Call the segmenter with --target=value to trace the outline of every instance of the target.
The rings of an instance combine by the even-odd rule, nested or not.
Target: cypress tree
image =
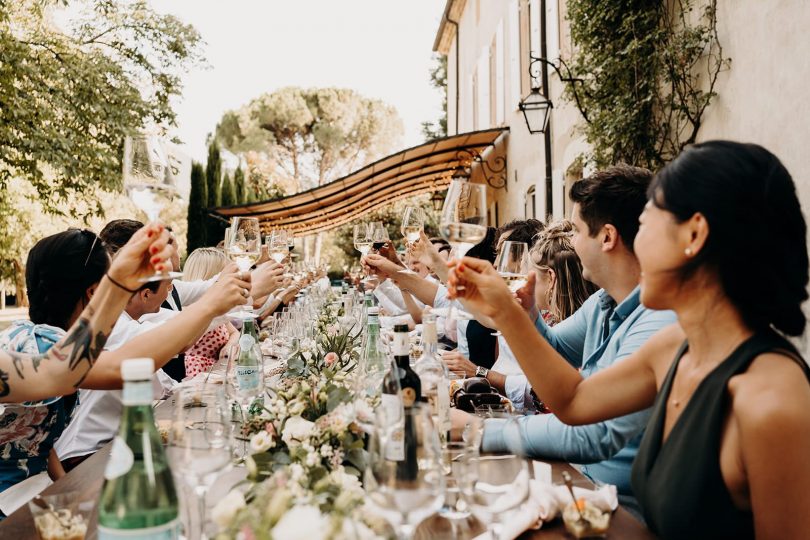
[[[247,202],[246,195],[247,197],[245,182],[244,173],[240,167],[235,171],[233,181],[237,204],[244,204]]]
[[[222,183],[222,197],[221,204],[223,207],[232,206],[239,204],[238,200],[236,196],[235,187],[233,182],[227,172],[224,176]]]
[[[193,162],[192,164],[190,181],[191,185],[188,209],[188,216],[187,249],[190,254],[195,248],[206,246],[206,235],[205,210],[207,207],[207,188],[205,172],[201,163]]]
[[[208,156],[205,173],[207,186],[208,204],[208,208],[215,208],[221,206],[221,158],[218,146],[213,141],[209,143],[208,152]],[[206,245],[216,245],[223,237],[224,225],[218,220],[205,214],[203,218],[206,230]]]
[[[208,150],[208,157],[206,167],[206,177],[208,192],[208,206],[211,208],[221,206],[221,158],[218,146],[214,142],[210,142]]]

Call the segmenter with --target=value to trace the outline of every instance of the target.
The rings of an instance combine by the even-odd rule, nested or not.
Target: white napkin
[[[568,504],[572,502],[570,494],[564,485],[555,485],[548,481],[535,479],[530,482],[530,498],[519,510],[511,513],[504,523],[500,540],[513,540],[528,529],[539,529],[545,521],[549,521],[557,517]],[[618,506],[618,500],[616,487],[612,485],[604,485],[595,490],[574,487],[575,497],[584,499],[602,511],[614,511]],[[491,535],[487,532],[479,536],[474,540],[491,540]],[[538,466],[539,462],[535,462],[535,473],[537,478]]]
[[[21,482],[20,482],[0,493],[0,509],[5,515],[9,515],[25,504],[53,483],[47,473],[43,471],[42,473],[32,476]]]

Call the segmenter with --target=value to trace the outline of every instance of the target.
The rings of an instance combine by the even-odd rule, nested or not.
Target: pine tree
[[[208,158],[205,172],[207,188],[208,202],[208,208],[215,208],[221,206],[221,158],[219,148],[213,140],[209,145],[208,150]],[[203,219],[205,224],[206,232],[206,236],[205,240],[208,245],[215,245],[224,237],[224,226],[219,220],[206,214]]]
[[[237,204],[245,204],[247,201],[246,197],[247,197],[244,173],[240,167],[235,171],[233,180]]]
[[[238,200],[236,196],[235,187],[233,182],[227,172],[224,176],[222,183],[222,197],[221,204],[223,207],[232,206],[239,204]]]
[[[207,187],[204,168],[201,163],[193,162],[191,170],[191,187],[189,199],[188,215],[187,249],[190,254],[194,249],[206,246],[206,225],[205,210],[207,207]]]

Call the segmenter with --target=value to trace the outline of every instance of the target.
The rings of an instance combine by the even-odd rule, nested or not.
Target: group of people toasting
[[[402,271],[391,251],[364,257],[366,268],[430,304],[452,300],[484,326],[500,332],[494,369],[474,367],[514,401],[532,395],[550,414],[523,416],[517,423],[486,420],[482,447],[483,451],[509,451],[510,445],[527,449],[531,457],[563,459],[583,465],[582,470],[595,481],[617,484],[623,503],[640,514],[654,533],[664,538],[802,538],[810,528],[810,501],[803,491],[810,481],[810,384],[807,364],[787,337],[803,335],[807,321],[801,306],[807,298],[808,270],[806,227],[792,178],[777,157],[758,145],[714,140],[692,146],[656,174],[624,164],[605,168],[573,184],[569,194],[574,206],[570,224],[556,224],[549,229],[571,228],[570,240],[582,275],[570,271],[564,281],[548,260],[536,265],[525,286],[514,293],[486,256],[452,260],[435,276],[447,275],[443,285],[432,285]],[[583,290],[583,280],[600,288],[557,322],[538,309],[537,287],[552,287],[552,298],[573,298]],[[495,369],[504,356],[518,367],[518,373],[503,375]],[[533,259],[537,259],[537,244],[548,244],[547,228],[536,235]],[[453,411],[455,432],[466,424],[465,412]],[[494,250],[511,237],[511,231],[497,231]],[[463,369],[471,361],[453,359],[452,369]]]
[[[575,183],[569,194],[574,207],[569,221],[546,225],[531,219],[492,231],[465,257],[446,261],[441,246],[423,237],[410,246],[411,257],[429,268],[410,272],[387,245],[363,257],[365,267],[423,304],[468,311],[475,321],[458,321],[459,350],[444,357],[452,370],[485,377],[512,401],[548,413],[523,416],[516,424],[487,419],[482,445],[484,451],[507,451],[516,444],[534,456],[577,462],[594,481],[616,484],[626,506],[641,515],[653,532],[663,538],[803,538],[810,529],[810,500],[803,491],[810,482],[810,388],[807,364],[788,338],[804,333],[808,278],[806,225],[791,176],[776,156],[758,145],[713,140],[691,146],[656,174],[627,164],[606,167]],[[123,358],[138,356],[145,347],[161,366],[210,327],[215,318],[252,296],[266,294],[250,276],[226,267],[197,302],[151,332],[111,350],[104,347],[122,312],[135,301],[143,306],[157,300],[144,291],[141,278],[169,269],[175,250],[169,231],[154,222],[136,231],[111,259],[92,234],[74,230],[74,242],[48,248],[60,256],[40,261],[41,281],[28,281],[29,289],[47,286],[49,271],[62,271],[61,260],[78,260],[75,278],[81,293],[56,305],[49,296],[36,316],[61,329],[44,348],[7,346],[0,353],[0,402],[9,403],[43,400],[41,407],[80,388],[119,388],[117,369]],[[508,241],[527,242],[533,267],[523,287],[512,291],[491,262]],[[454,433],[469,421],[463,412],[453,411]]]

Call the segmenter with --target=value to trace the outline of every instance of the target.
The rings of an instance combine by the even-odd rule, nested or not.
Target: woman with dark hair
[[[41,240],[30,250],[26,265],[26,283],[30,302],[29,313],[30,321],[17,321],[0,334],[0,350],[15,354],[46,355],[86,310],[103,284],[102,277],[112,271],[108,254],[98,237],[91,231],[70,229]],[[98,343],[98,361],[70,390],[70,394],[78,388],[112,389],[121,387],[120,365],[123,359],[146,356],[154,358],[157,369],[203,331],[213,317],[245,300],[241,292],[248,282],[224,277],[221,285],[212,287],[208,306],[198,308],[196,313],[185,311],[161,327],[140,336],[115,351],[101,352],[104,342]],[[61,398],[62,392],[55,392],[45,400],[6,405],[0,413],[0,492],[30,476],[44,471],[54,444],[67,425],[73,402]],[[120,288],[126,287],[128,300],[142,284],[137,282],[130,291],[131,282],[127,280]],[[155,232],[149,227],[133,236],[133,240],[140,241],[142,236]],[[62,473],[54,458],[49,466],[55,477]],[[128,258],[126,245],[116,257]],[[33,371],[39,370],[39,364],[33,364]]]
[[[783,335],[801,335],[807,322],[800,306],[807,299],[808,267],[806,228],[791,176],[774,155],[758,145],[714,141],[691,146],[655,176],[634,246],[642,270],[641,299],[649,309],[674,309],[680,322],[661,331],[627,359],[584,379],[533,330],[492,266],[468,258],[450,279],[451,292],[464,299],[468,308],[492,320],[505,335],[534,388],[562,420],[571,424],[588,424],[653,406],[652,414],[633,467],[633,487],[650,529],[663,538],[803,538],[810,529],[810,501],[805,492],[810,480],[810,389],[807,364]],[[767,269],[752,264],[752,252],[767,249]]]

